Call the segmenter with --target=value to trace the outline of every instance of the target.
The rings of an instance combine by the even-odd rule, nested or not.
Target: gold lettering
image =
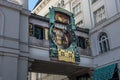
[[[58,56],[59,54],[58,58],[60,61],[73,62],[74,63],[75,62],[74,53],[73,51],[63,50],[64,49],[59,49],[58,52]]]

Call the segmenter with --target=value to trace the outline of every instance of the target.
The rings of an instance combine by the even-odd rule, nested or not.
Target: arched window
[[[99,41],[100,53],[102,53],[106,52],[110,50],[108,37],[106,33],[101,33],[99,37]]]

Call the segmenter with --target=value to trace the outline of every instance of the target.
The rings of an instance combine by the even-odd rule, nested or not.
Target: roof
[[[49,18],[47,18],[43,16],[38,15],[34,13],[31,13],[30,18],[32,18],[44,21],[49,22]],[[88,28],[84,28],[76,27],[76,31],[79,31],[84,33],[89,34],[89,29]]]
[[[44,21],[49,22],[49,18],[44,17],[36,14],[35,13],[31,13],[30,18],[33,18]]]
[[[38,0],[38,1],[34,7],[35,8],[42,0]]]
[[[89,34],[89,29],[88,28],[84,28],[76,27],[76,30],[82,32]]]

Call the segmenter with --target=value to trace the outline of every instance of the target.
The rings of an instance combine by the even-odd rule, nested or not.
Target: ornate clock
[[[50,7],[50,27],[49,31],[50,41],[50,54],[51,60],[56,60],[60,61],[69,62],[73,63],[81,61],[80,60],[80,59],[77,49],[76,39],[75,32],[74,32],[76,28],[75,27],[74,19],[73,14],[61,8],[56,7],[52,7],[51,9]]]
[[[53,31],[54,36],[53,40],[56,45],[60,48],[65,49],[69,47],[71,42],[70,35],[68,31],[66,30],[65,30],[54,28]]]

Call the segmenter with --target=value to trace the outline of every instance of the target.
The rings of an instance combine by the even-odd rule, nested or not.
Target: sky
[[[29,2],[29,10],[32,10],[37,2],[39,0],[28,0]]]

